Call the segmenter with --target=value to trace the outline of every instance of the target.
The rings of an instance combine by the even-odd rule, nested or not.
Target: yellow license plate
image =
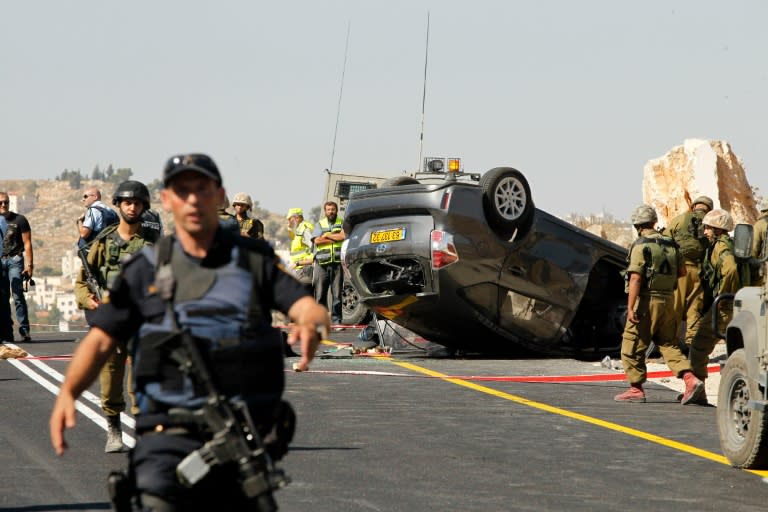
[[[370,242],[373,243],[380,243],[387,242],[404,240],[406,236],[406,231],[404,227],[401,227],[396,229],[384,230],[376,231],[371,233]]]

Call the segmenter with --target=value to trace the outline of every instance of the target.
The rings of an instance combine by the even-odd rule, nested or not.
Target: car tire
[[[380,188],[400,186],[406,185],[421,184],[418,180],[412,177],[408,176],[395,176],[385,180],[381,183]]]
[[[342,304],[342,323],[346,325],[359,325],[367,322],[370,318],[370,310],[363,304],[359,300],[358,294],[354,287],[349,282],[344,281],[342,288],[341,300]]]
[[[488,224],[496,234],[505,239],[509,239],[517,230],[518,236],[526,232],[533,220],[534,207],[529,184],[523,174],[515,169],[506,167],[492,168],[481,177],[480,186],[482,191],[483,207]]]
[[[760,400],[762,396],[761,390],[755,379],[749,377],[745,349],[738,349],[731,354],[721,372],[721,378],[718,391],[718,405],[716,413],[721,449],[732,466],[745,469],[765,467],[768,462],[768,436],[765,431],[768,427],[767,416],[763,411],[748,407],[748,400]]]

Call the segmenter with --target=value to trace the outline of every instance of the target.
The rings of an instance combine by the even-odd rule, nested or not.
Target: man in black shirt
[[[9,210],[9,195],[5,192],[0,192],[0,213],[6,220],[8,227],[3,243],[0,285],[0,318],[10,320],[9,290],[12,295],[15,304],[16,318],[19,323],[19,333],[24,341],[31,341],[28,309],[23,290],[23,281],[31,279],[33,272],[33,251],[31,237],[31,227],[26,217]],[[12,323],[6,322],[0,328],[0,338],[6,341],[14,341],[14,336]]]

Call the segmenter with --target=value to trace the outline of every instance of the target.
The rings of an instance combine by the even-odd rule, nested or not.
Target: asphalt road
[[[299,413],[299,425],[292,449],[281,464],[293,482],[275,495],[282,511],[346,511],[657,510],[764,510],[768,499],[767,473],[731,469],[720,455],[714,407],[680,406],[675,400],[676,391],[657,384],[648,385],[648,404],[613,403],[612,397],[626,386],[613,372],[594,362],[565,359],[504,360],[473,357],[454,359],[426,358],[420,350],[398,351],[389,358],[347,357],[344,351],[329,347],[307,373],[287,372],[287,396]],[[82,413],[77,427],[66,435],[71,449],[61,458],[55,456],[49,442],[47,423],[56,387],[68,361],[55,359],[0,361],[0,412],[0,511],[109,510],[105,481],[109,470],[124,466],[125,455],[103,453],[104,429]],[[20,345],[37,358],[72,354],[74,334],[35,335],[36,342]],[[84,410],[99,422],[98,406],[84,397]],[[352,333],[334,333],[333,339],[350,341]],[[604,375],[592,381],[579,380],[594,374]],[[126,427],[128,442],[133,431]]]

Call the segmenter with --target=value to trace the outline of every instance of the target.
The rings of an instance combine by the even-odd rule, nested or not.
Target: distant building
[[[36,204],[36,197],[21,196],[14,192],[8,192],[9,198],[9,210],[18,213],[25,214],[32,210]]]
[[[32,288],[27,295],[28,300],[33,301],[39,312],[52,310],[54,307],[60,311],[63,319],[70,320],[80,320],[83,316],[83,312],[78,309],[75,296],[72,290],[73,283],[71,279],[67,279],[60,277],[40,277],[35,279],[36,285],[33,292]]]
[[[62,320],[74,320],[83,317],[83,312],[78,308],[76,299],[74,293],[61,293],[56,295],[56,308],[60,311]]]
[[[65,252],[61,259],[61,269],[62,277],[72,279],[73,285],[82,266],[81,260],[74,249],[65,251]]]

